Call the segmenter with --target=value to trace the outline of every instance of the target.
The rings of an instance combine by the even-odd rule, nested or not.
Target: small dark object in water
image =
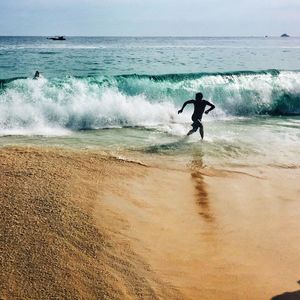
[[[291,37],[287,34],[285,33],[280,36],[282,37]]]
[[[34,76],[33,79],[37,79],[41,76],[40,75],[39,71],[36,71]]]
[[[62,40],[66,40],[64,36],[56,36],[54,37],[49,37],[46,39],[55,40],[60,40],[58,41]]]

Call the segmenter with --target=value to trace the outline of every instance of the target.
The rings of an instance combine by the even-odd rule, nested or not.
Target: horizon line
[[[60,34],[54,35],[1,35],[0,33],[0,37],[45,37],[54,36],[75,37],[104,37],[125,38],[157,38],[172,38],[170,37],[179,38],[226,38],[235,37],[244,38],[248,38],[265,37],[263,38],[272,37],[281,37],[281,35],[64,35]],[[296,35],[289,35],[289,37],[300,37],[300,36]]]

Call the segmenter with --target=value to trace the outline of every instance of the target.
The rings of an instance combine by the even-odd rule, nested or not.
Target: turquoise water
[[[69,76],[94,76],[132,74],[149,74],[154,75],[163,74],[221,72],[248,70],[265,70],[269,69],[292,70],[300,70],[300,38],[295,37],[287,38],[260,38],[219,37],[194,38],[186,37],[179,38],[167,37],[146,38],[92,37],[71,37],[64,41],[54,41],[48,40],[44,37],[0,37],[0,79],[24,76],[29,78],[36,69],[42,71],[46,78]]]
[[[299,152],[300,104],[300,38],[159,38],[71,37],[64,41],[52,41],[42,37],[0,37],[0,145],[15,144],[38,144],[80,148],[98,148],[113,151],[128,151],[154,155],[167,155],[173,158],[199,156],[208,164],[229,164],[256,165],[262,164],[296,166],[300,164]],[[197,91],[203,92],[205,98],[216,105],[216,109],[203,118],[206,138],[201,142],[198,133],[186,139],[185,134],[190,128],[191,108],[187,107],[183,114],[178,115],[177,111],[185,100],[193,98]],[[37,69],[43,76],[37,80],[31,80]]]

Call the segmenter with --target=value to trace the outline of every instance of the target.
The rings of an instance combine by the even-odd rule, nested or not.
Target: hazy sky
[[[176,0],[0,0],[0,35],[75,35],[98,36],[106,35],[129,36],[155,36],[159,35],[184,36],[224,36],[279,35],[285,32],[295,36],[300,36],[300,0]]]

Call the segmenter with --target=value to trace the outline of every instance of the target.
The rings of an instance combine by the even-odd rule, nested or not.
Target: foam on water
[[[110,77],[106,76],[98,77],[52,79],[40,78],[39,80],[25,79],[2,80],[0,94],[0,134],[11,132],[22,134],[28,132],[39,134],[43,133],[48,134],[57,130],[58,134],[72,130],[95,129],[130,126],[141,126],[153,128],[172,134],[181,135],[187,130],[185,124],[190,123],[190,116],[191,112],[188,107],[183,114],[178,116],[177,111],[185,100],[193,98],[196,91],[202,91],[206,99],[210,100],[218,107],[209,116],[205,116],[205,120],[223,119],[261,115],[300,115],[300,72],[274,71],[261,72],[240,72],[220,74],[174,74],[158,76],[140,76],[134,75]]]
[[[61,129],[79,130],[86,129],[94,129],[111,127],[134,126],[154,126],[157,124],[168,123],[175,117],[176,109],[173,103],[169,102],[158,102],[152,103],[148,101],[145,95],[129,96],[121,92],[116,88],[107,87],[96,84],[89,84],[88,81],[71,78],[63,82],[50,82],[46,79],[34,80],[28,79],[17,80],[10,83],[8,88],[0,95],[0,132],[5,133],[9,130],[17,132],[21,135],[27,129],[34,133],[34,129],[39,133],[45,128],[48,134],[49,128],[58,129],[61,133]]]

